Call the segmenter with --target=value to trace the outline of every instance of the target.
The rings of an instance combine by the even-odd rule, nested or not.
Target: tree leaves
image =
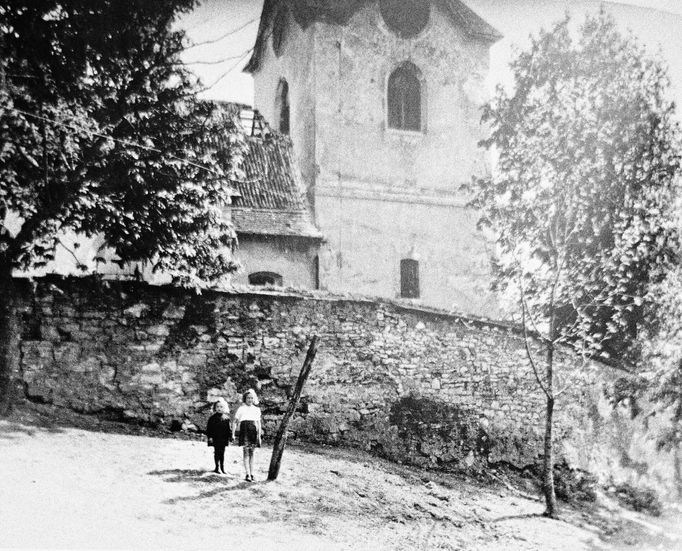
[[[520,53],[512,63],[515,85],[510,93],[499,87],[493,100],[484,108],[483,119],[490,125],[491,137],[482,143],[499,154],[495,176],[475,180],[473,205],[481,211],[479,224],[493,228],[498,235],[499,253],[496,287],[511,296],[518,295],[521,284],[528,309],[539,327],[549,327],[554,316],[559,321],[553,341],[585,345],[590,354],[599,353],[630,360],[639,322],[652,307],[648,286],[661,279],[678,258],[679,236],[671,217],[674,199],[679,190],[680,154],[680,133],[667,92],[668,81],[661,61],[646,54],[631,36],[622,36],[604,12],[587,19],[576,38],[570,34],[568,17],[534,39],[528,51]]]
[[[182,279],[182,271],[193,284],[221,277],[234,268],[228,253],[234,234],[222,212],[229,203],[230,179],[240,176],[237,168],[246,146],[233,121],[223,116],[215,104],[197,101],[195,78],[178,63],[184,35],[170,26],[177,15],[194,7],[194,0],[135,0],[123,3],[113,0],[49,0],[39,3],[20,0],[6,0],[3,5],[2,71],[11,76],[0,93],[0,197],[25,223],[6,251],[13,266],[27,268],[45,259],[55,247],[54,234],[69,229],[91,236],[98,233],[124,262],[148,261]]]

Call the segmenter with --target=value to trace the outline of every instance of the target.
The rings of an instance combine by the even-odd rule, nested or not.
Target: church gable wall
[[[310,188],[314,178],[315,100],[314,48],[313,50],[315,24],[303,30],[289,14],[284,30],[281,53],[279,57],[274,53],[270,28],[267,33],[268,37],[259,70],[253,74],[254,80],[254,105],[275,130],[279,129],[279,114],[276,108],[276,96],[280,80],[284,78],[288,83],[290,107],[290,133],[305,185]]]
[[[402,39],[384,24],[377,3],[369,3],[354,14],[346,25],[315,24],[315,76],[317,91],[316,119],[317,157],[320,168],[318,187],[336,185],[339,173],[343,179],[397,186],[446,189],[453,192],[461,182],[468,180],[472,172],[481,166],[482,156],[476,145],[481,136],[479,105],[481,101],[488,61],[488,45],[470,38],[433,4],[427,27],[413,39]],[[422,75],[423,133],[386,129],[386,87],[389,74],[406,60],[413,63]]]

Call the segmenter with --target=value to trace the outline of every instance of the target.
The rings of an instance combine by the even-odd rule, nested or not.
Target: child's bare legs
[[[249,472],[251,476],[251,481],[253,481],[253,469],[254,453],[254,449],[250,447],[249,452]]]
[[[243,462],[247,480],[253,480],[253,468],[254,448],[245,446],[243,449]]]
[[[249,447],[245,446],[243,448],[243,461],[246,477],[248,479],[250,479],[251,473],[251,467],[252,461],[250,461],[250,452],[253,452]]]

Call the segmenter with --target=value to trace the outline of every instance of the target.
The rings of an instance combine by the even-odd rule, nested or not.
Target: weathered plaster
[[[494,298],[488,289],[491,246],[475,226],[475,213],[463,208],[468,198],[458,189],[474,175],[484,173],[485,156],[476,144],[483,136],[479,112],[488,66],[488,44],[470,38],[434,5],[428,26],[412,40],[401,39],[386,27],[375,3],[369,3],[356,12],[345,26],[315,22],[304,31],[290,19],[282,57],[276,58],[269,40],[260,68],[255,74],[255,106],[273,123],[276,85],[282,76],[290,83],[293,144],[315,207],[316,221],[327,241],[320,268],[321,286],[336,292],[356,291],[382,297],[395,297],[399,287],[399,261],[415,246],[420,258],[421,303],[492,316],[500,315]],[[423,132],[398,131],[386,128],[386,84],[391,71],[407,60],[418,66],[423,84]]]
[[[248,276],[253,273],[266,271],[277,273],[283,277],[282,286],[306,289],[314,289],[316,281],[315,264],[318,248],[318,243],[310,240],[289,237],[269,236],[241,235],[239,241],[239,248],[235,255],[235,259],[241,263],[242,269],[233,276],[232,281],[236,284],[248,284]]]

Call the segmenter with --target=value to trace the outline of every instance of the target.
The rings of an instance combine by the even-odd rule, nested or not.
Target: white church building
[[[245,69],[254,76],[254,106],[276,130],[291,136],[315,219],[325,239],[319,257],[319,283],[326,290],[383,297],[415,299],[422,303],[487,316],[496,316],[496,301],[488,289],[491,245],[476,228],[476,213],[466,207],[467,197],[460,190],[461,185],[487,170],[485,155],[476,144],[484,136],[479,108],[484,96],[490,48],[502,35],[459,0],[283,2],[265,0],[254,51]]]

